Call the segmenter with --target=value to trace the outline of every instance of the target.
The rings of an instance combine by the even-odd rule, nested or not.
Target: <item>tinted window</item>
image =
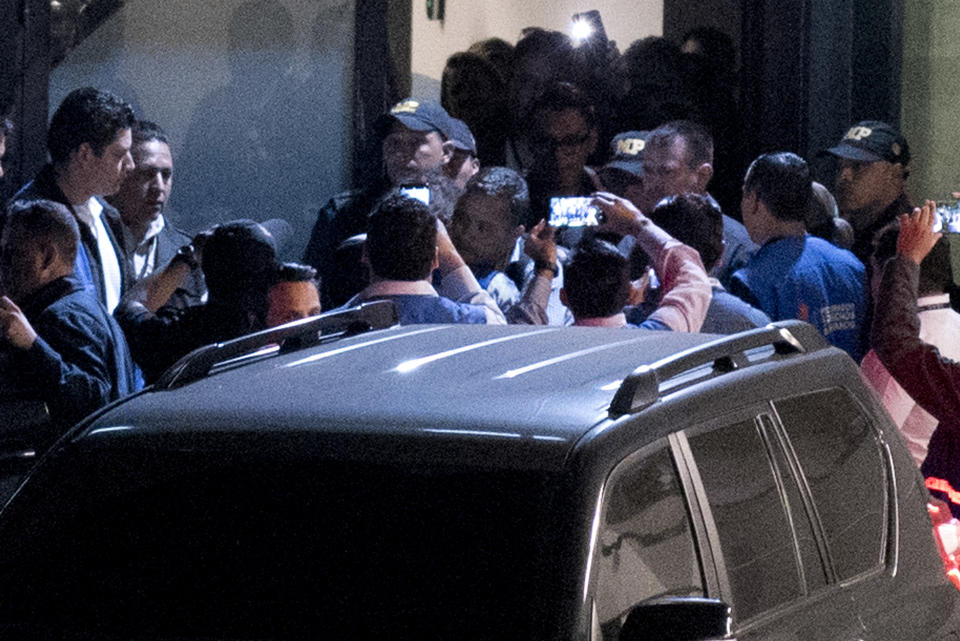
[[[772,451],[774,460],[774,469],[779,470],[787,503],[792,516],[792,523],[804,572],[804,577],[808,593],[826,585],[827,580],[824,562],[814,532],[810,515],[803,501],[799,488],[790,473],[791,465],[782,447],[773,447]],[[776,433],[776,428],[773,424],[773,419],[767,414],[761,418],[769,436]]]
[[[758,426],[752,419],[687,437],[701,477],[716,526],[732,594],[734,613],[737,619],[743,620],[802,595],[795,544],[780,489]]]
[[[631,457],[619,465],[611,476],[603,499],[604,508],[596,558],[597,582],[595,601],[599,618],[606,638],[615,638],[621,621],[631,606],[645,599],[665,595],[703,595],[703,582],[685,501],[669,451],[665,446],[657,451]]]
[[[834,567],[840,580],[846,579],[875,567],[882,562],[886,528],[886,475],[877,435],[865,416],[844,390],[828,390],[776,402],[775,405],[809,486],[824,530]]]
[[[455,639],[536,638],[530,620],[540,598],[548,599],[549,587],[538,578],[536,558],[551,528],[540,517],[550,513],[550,498],[557,479],[543,474],[439,468],[413,470],[322,461],[222,465],[202,456],[164,460],[166,455],[154,454],[129,462],[130,470],[121,475],[119,457],[90,457],[71,479],[60,478],[62,493],[44,492],[49,507],[38,502],[5,520],[0,530],[0,637],[8,638],[11,624],[39,630],[26,638],[60,639],[306,639],[329,638],[380,639]]]

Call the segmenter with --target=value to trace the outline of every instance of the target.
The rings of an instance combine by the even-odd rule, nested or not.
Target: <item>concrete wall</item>
[[[128,0],[120,11],[77,47],[50,76],[51,112],[71,89],[89,84],[114,90],[133,104],[139,116],[155,121],[170,133],[176,166],[172,200],[178,225],[192,233],[210,223],[244,216],[258,220],[276,217],[287,218],[297,235],[285,255],[300,257],[320,204],[348,183],[351,150],[353,39],[353,0],[218,0],[209,3],[192,0]]]
[[[413,0],[413,38],[412,51],[413,95],[439,99],[439,81],[447,57],[456,52],[464,50],[473,42],[491,37],[499,37],[511,43],[516,43],[522,28],[529,26],[539,26],[550,29],[568,31],[571,17],[574,13],[595,9],[600,10],[609,39],[616,41],[622,52],[633,40],[651,35],[661,35],[663,28],[663,0],[595,0],[585,3],[581,0],[487,0],[481,3],[464,0],[446,0],[446,14],[444,22],[427,20],[424,0]]]
[[[927,0],[904,3],[901,127],[911,149],[911,175],[907,186],[915,203],[925,198],[945,198],[954,190],[960,189],[960,78],[956,71],[960,63],[960,15],[955,0]]]

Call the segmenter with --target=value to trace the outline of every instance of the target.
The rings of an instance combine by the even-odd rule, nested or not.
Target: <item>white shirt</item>
[[[123,227],[124,238],[123,242],[130,264],[128,265],[135,281],[143,279],[155,271],[158,245],[158,236],[165,226],[165,218],[160,214],[150,222],[143,237],[138,239],[134,237],[128,226]]]
[[[886,370],[872,350],[864,358],[861,365],[861,376],[878,394],[883,405],[903,435],[913,458],[919,467],[926,456],[928,442],[938,424],[937,420],[914,402],[911,398]],[[960,361],[960,315],[950,308],[948,293],[918,298],[918,316],[921,324],[920,335],[921,340],[937,347],[942,355],[953,360]]]
[[[96,198],[92,197],[84,203],[72,205],[78,216],[91,232],[96,240],[100,264],[103,276],[105,295],[105,305],[109,313],[112,313],[118,304],[120,299],[122,284],[122,272],[119,260],[102,219],[103,207]]]

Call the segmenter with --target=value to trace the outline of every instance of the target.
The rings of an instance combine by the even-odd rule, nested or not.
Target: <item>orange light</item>
[[[960,505],[960,492],[954,489],[947,480],[935,477],[927,477],[925,480],[925,485],[929,490],[942,492],[947,495],[948,499],[955,504]]]
[[[957,561],[955,554],[960,546],[960,521],[953,517],[946,502],[931,496],[926,508],[933,524],[933,533],[948,579],[956,588],[960,591],[960,565]],[[950,484],[940,479],[928,479],[927,487],[941,491],[944,483],[948,488]],[[930,480],[941,481],[936,488],[931,487]]]

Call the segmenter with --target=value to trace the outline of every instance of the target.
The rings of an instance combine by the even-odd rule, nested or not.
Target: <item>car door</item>
[[[705,554],[698,544],[700,537],[696,531],[680,472],[675,463],[675,451],[669,439],[660,439],[631,454],[616,464],[604,483],[597,532],[593,541],[592,573],[592,640],[615,641],[631,607],[645,600],[665,596],[704,596],[713,582],[703,571],[702,559],[706,557],[710,566],[709,553]]]
[[[689,469],[690,493],[697,497],[716,564],[720,594],[713,594],[733,606],[734,634],[741,641],[750,639],[858,640],[865,637],[852,594],[831,575],[828,555],[808,490],[800,485],[796,471],[797,465],[785,444],[773,405],[768,403],[760,403],[679,433],[674,437]]]

